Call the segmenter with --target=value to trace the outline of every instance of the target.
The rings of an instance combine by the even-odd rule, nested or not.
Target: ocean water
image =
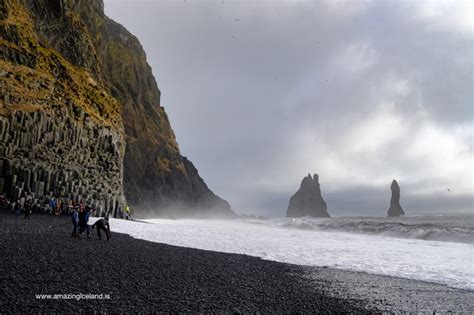
[[[291,218],[269,219],[268,221],[284,227],[324,231],[339,231],[344,232],[366,234],[388,236],[399,238],[417,239],[474,244],[474,215],[434,216],[409,216],[389,218],[385,217],[337,217],[328,219],[300,218]]]
[[[205,220],[186,219],[178,220],[152,219],[145,223],[111,219],[111,230],[128,234],[139,239],[179,246],[230,253],[246,254],[268,260],[311,266],[324,266],[341,269],[426,281],[463,289],[474,290],[474,265],[473,216],[448,217],[436,216],[420,216],[397,218],[341,218],[325,219],[303,218],[294,219],[288,218],[273,219]]]

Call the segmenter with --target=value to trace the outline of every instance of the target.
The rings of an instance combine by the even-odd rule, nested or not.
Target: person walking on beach
[[[61,199],[57,199],[56,205],[55,206],[55,210],[54,214],[56,215],[60,215],[61,213],[62,205],[62,201]]]
[[[102,229],[106,234],[108,242],[111,238],[110,227],[107,216],[104,218],[100,219],[97,221],[92,225],[92,229],[97,228],[97,232],[99,240],[101,239],[101,234],[100,230]]]
[[[130,208],[128,204],[126,204],[124,209],[125,211],[125,217],[127,220],[131,220],[132,219],[130,211]]]
[[[52,197],[49,201],[49,210],[50,214],[54,214],[55,212],[56,205],[56,201],[54,197]]]
[[[24,219],[28,219],[28,220],[30,219],[31,209],[30,207],[29,209],[28,205],[26,208],[25,206],[24,213]]]
[[[1,198],[0,196],[0,209],[3,211],[8,211],[12,210],[12,205],[10,201],[9,201],[3,194]]]
[[[80,218],[79,223],[80,221],[79,235],[86,230],[87,236],[89,239],[90,237],[90,231],[88,223],[91,214],[91,210],[89,206],[86,206],[82,212],[81,211],[82,218],[80,215]]]
[[[16,204],[15,202],[14,210],[17,217],[18,218],[19,218],[21,211],[21,205],[20,200],[17,200]]]
[[[71,215],[73,227],[72,235],[70,236],[75,237],[77,236],[77,232],[79,220],[79,214],[75,207],[73,209]]]
[[[32,211],[32,205],[33,203],[32,199],[28,199],[25,204],[24,213],[24,219],[30,219],[30,215]]]
[[[84,226],[85,216],[84,209],[81,204],[78,208],[78,212],[79,222],[78,221],[79,233],[80,233],[83,226]],[[79,237],[79,234],[78,235]]]

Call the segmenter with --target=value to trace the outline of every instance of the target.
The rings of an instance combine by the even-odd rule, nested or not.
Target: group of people
[[[67,214],[68,210],[70,210],[71,207],[78,206],[73,204],[72,200],[71,200],[69,205],[64,204],[61,199],[52,197],[53,198],[49,198],[48,207],[47,211],[51,214],[56,215]]]
[[[19,200],[14,203],[12,203],[8,200],[4,194],[0,194],[0,210],[5,211],[9,211],[13,210],[16,216],[19,218],[22,212],[24,215],[24,219],[29,219],[35,205],[32,199],[29,199],[23,202],[23,203]]]
[[[13,211],[19,218],[23,213],[25,219],[29,219],[30,214],[38,212],[39,213],[48,213],[54,215],[71,215],[74,208],[78,212],[82,212],[86,206],[83,202],[74,202],[73,200],[65,201],[63,199],[54,197],[53,196],[46,198],[44,202],[38,202],[38,200],[34,200],[31,196],[25,196],[15,201],[10,202],[10,201],[4,194],[0,194],[0,210]],[[126,204],[114,211],[107,214],[117,218],[123,218],[129,220],[133,219],[132,218],[130,207]]]
[[[85,231],[87,238],[90,238],[91,229],[97,229],[97,234],[99,239],[102,239],[101,231],[105,232],[107,240],[110,240],[111,236],[109,221],[110,212],[103,218],[98,219],[92,226],[88,225],[90,217],[94,214],[95,210],[92,206],[84,204],[83,202],[75,203],[71,200],[67,204],[58,198],[51,197],[43,204],[39,205],[31,198],[23,198],[14,202],[10,202],[4,194],[0,194],[0,210],[13,211],[18,218],[24,213],[24,219],[30,219],[30,215],[35,211],[57,215],[70,215],[72,220],[73,228],[71,236],[75,238],[80,238]],[[123,210],[119,208],[118,215],[127,219],[131,219],[130,209],[128,205],[124,205]]]
[[[21,217],[20,216],[23,211],[24,215],[24,219],[30,219],[30,213],[31,215],[33,209],[34,203],[32,199],[27,199],[23,205],[20,201],[18,201],[16,202],[14,208],[15,213],[17,217]]]
[[[84,206],[84,204],[81,204],[80,206],[72,208],[71,214],[73,226],[72,237],[80,237],[80,233],[81,235],[86,229],[87,233],[87,237],[90,238],[90,231],[88,223],[91,213],[95,211],[94,209],[88,206]]]
[[[86,231],[87,238],[90,238],[90,228],[88,223],[91,215],[95,210],[89,206],[82,206],[78,207],[75,207],[72,209],[71,216],[73,226],[73,230],[71,236],[76,238],[80,238],[83,232]],[[96,228],[97,230],[98,238],[101,239],[101,230],[105,232],[108,241],[111,238],[110,227],[108,220],[108,214],[106,217],[98,219],[92,226],[92,229]]]

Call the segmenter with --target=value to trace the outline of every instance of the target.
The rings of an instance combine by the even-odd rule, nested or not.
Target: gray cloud
[[[142,42],[162,92],[162,103],[168,112],[182,152],[193,160],[210,187],[240,211],[283,216],[289,199],[306,173],[320,172],[323,192],[330,207],[338,214],[384,214],[388,197],[387,190],[392,178],[397,178],[407,193],[407,213],[434,209],[471,210],[472,206],[473,55],[472,6],[471,2],[431,1],[404,2],[396,1],[232,1],[127,1],[105,0],[105,8],[108,15],[128,28]],[[454,194],[439,194],[450,186]]]

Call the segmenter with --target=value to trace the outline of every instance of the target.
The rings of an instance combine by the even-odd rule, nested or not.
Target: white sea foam
[[[389,237],[376,233],[365,234],[344,232],[334,228],[295,228],[299,223],[290,219],[268,220],[169,220],[155,219],[147,221],[152,224],[111,219],[111,226],[114,231],[125,233],[139,239],[179,246],[230,253],[237,253],[260,257],[264,259],[295,264],[313,266],[326,266],[335,268],[432,282],[464,289],[474,290],[474,268],[473,263],[474,247],[473,243],[461,243]]]
[[[474,244],[474,216],[470,215],[460,215],[456,216],[407,216],[394,218],[378,217],[339,217],[327,219],[328,218],[288,218],[268,219],[268,224],[272,224],[290,228],[314,230],[322,230],[379,235],[403,238],[454,242]],[[256,220],[253,222],[265,222],[265,220]]]

